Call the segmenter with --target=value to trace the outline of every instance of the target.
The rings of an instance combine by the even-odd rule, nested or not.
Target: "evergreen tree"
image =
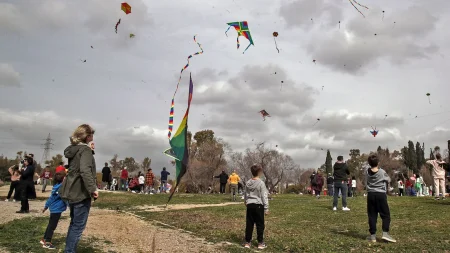
[[[383,148],[382,150],[381,146],[378,146],[377,151],[377,153],[380,157],[383,153]]]
[[[418,172],[417,163],[417,155],[414,147],[414,143],[412,141],[408,141],[408,151],[410,159],[410,164],[408,166],[411,171],[412,169],[414,173],[416,173]]]
[[[332,158],[329,150],[327,150],[327,154],[325,164],[325,166],[327,174],[330,173],[332,174],[333,172],[332,162]]]
[[[388,148],[388,146],[385,150],[385,154],[387,158],[390,158],[390,152]]]
[[[432,149],[430,147],[430,158],[428,159],[433,160],[435,159],[435,157]]]
[[[419,171],[422,165],[423,165],[425,161],[423,160],[422,159],[422,149],[419,142],[417,142],[416,145],[416,153],[417,161],[416,159],[417,164],[417,168]]]

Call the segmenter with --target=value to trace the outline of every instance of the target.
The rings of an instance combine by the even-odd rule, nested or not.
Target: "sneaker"
[[[13,198],[13,202],[16,202],[15,198],[14,200]]]
[[[244,244],[244,248],[246,248],[250,249],[251,247],[251,243],[247,242]]]
[[[342,210],[345,211],[349,211],[351,210],[347,207],[343,207]]]
[[[391,237],[388,232],[383,232],[382,239],[382,240],[395,243],[397,241]]]
[[[258,245],[258,249],[262,249],[260,250],[267,248],[266,244],[264,243],[259,243]]]
[[[25,213],[29,213],[29,211],[19,210],[21,211],[16,211],[16,213],[25,214]]]
[[[375,243],[376,241],[376,234],[372,234],[374,235],[369,235],[367,238],[368,241],[371,242]]]
[[[333,207],[333,211],[337,211],[337,207]]]
[[[320,196],[318,195],[315,196],[317,197],[315,198],[320,199]]]
[[[435,197],[435,200],[440,200],[440,198],[439,197]]]
[[[43,246],[43,248],[49,249],[52,250],[56,249],[54,245],[53,246],[50,242],[46,242]]]
[[[9,202],[9,199],[5,199],[5,202]]]
[[[41,239],[40,242],[41,245],[45,245],[45,240],[43,239]]]

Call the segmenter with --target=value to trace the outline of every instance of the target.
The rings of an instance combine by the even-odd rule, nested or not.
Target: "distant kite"
[[[372,131],[370,131],[371,135],[373,135],[373,137],[376,137],[378,133],[378,131],[375,126],[375,128],[372,127]]]
[[[317,118],[317,120],[314,124],[313,126],[315,126],[320,120],[320,118]]]
[[[276,48],[279,54],[280,49],[279,51],[276,40],[276,37],[278,37],[278,32],[273,32],[273,35]]]
[[[130,32],[129,38],[134,38],[135,36],[135,34],[131,33]]]
[[[238,50],[240,46],[239,39],[240,36],[243,36],[248,39],[250,43],[244,51],[243,54],[244,54],[251,45],[254,45],[249,29],[247,21],[242,21],[240,22],[233,22],[227,23],[229,26],[225,33],[227,35],[228,30],[232,27],[234,27],[237,32],[237,48]]]
[[[123,12],[124,11],[127,15],[131,13],[131,6],[127,3],[125,2],[121,4],[121,8]]]
[[[426,95],[428,98],[430,104],[431,104],[430,95],[432,94],[428,93]]]
[[[259,111],[259,112],[263,118],[263,121],[267,120],[264,118],[269,117],[271,117],[267,111],[263,109],[264,110]]]

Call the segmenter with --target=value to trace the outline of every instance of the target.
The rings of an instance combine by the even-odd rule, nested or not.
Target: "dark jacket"
[[[336,162],[334,165],[334,182],[340,182],[344,181],[347,182],[348,178],[348,177],[350,174],[348,167],[346,163],[340,163]]]
[[[322,175],[318,174],[317,173],[317,177],[316,179],[317,183],[311,187],[316,191],[322,191],[322,190],[324,183],[324,179]]]
[[[35,170],[35,166],[33,165],[28,165],[26,169],[25,170],[21,172],[21,175],[19,183],[19,192],[24,191],[25,191],[26,195],[28,199],[34,199],[36,198],[36,194],[34,182],[33,177],[34,179]]]
[[[161,170],[161,181],[167,181],[168,177],[168,175],[169,175],[171,174],[167,171],[163,170],[162,172]]]
[[[64,180],[60,189],[60,194],[61,198],[69,201],[69,203],[77,203],[90,198],[97,189],[96,176],[96,169],[95,160],[91,149],[85,144],[81,144],[77,145],[72,145],[66,148],[64,152],[65,157],[68,159],[69,165],[68,174]]]
[[[102,182],[110,182],[110,177],[111,171],[109,167],[104,167],[102,170]]]
[[[228,181],[229,175],[224,172],[223,171],[220,175],[216,176],[215,177],[215,178],[219,178],[220,179],[220,183],[222,184],[226,184]]]
[[[329,185],[333,184],[334,180],[334,178],[330,176],[330,177],[327,178],[327,184]]]

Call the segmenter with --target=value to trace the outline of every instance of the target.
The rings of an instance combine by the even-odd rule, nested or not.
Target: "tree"
[[[123,161],[123,166],[126,167],[129,172],[133,172],[138,171],[140,166],[139,165],[135,160],[133,157],[126,157]]]
[[[388,147],[386,147],[385,152],[385,156],[390,159],[390,155],[391,155]]]
[[[418,165],[416,165],[418,169],[422,167],[421,166],[426,162],[423,160],[422,159],[422,148],[419,142],[417,142],[416,145],[416,153],[417,161],[416,159],[417,164]]]
[[[200,146],[204,143],[209,141],[213,141],[214,139],[214,132],[211,130],[201,130],[203,131],[196,132],[194,136],[194,139],[199,146]]]
[[[123,168],[123,161],[119,160],[118,158],[118,154],[115,154],[111,160],[110,159],[110,163],[111,169],[113,173],[117,173],[119,171]]]
[[[150,167],[151,163],[151,159],[149,157],[145,157],[142,163],[142,169],[143,167],[144,171],[147,171]]]
[[[327,150],[327,154],[325,163],[326,171],[327,175],[329,173],[333,173],[332,160],[331,153],[330,155],[330,150]]]
[[[404,160],[405,165],[409,168],[407,169],[413,170],[414,173],[418,173],[417,161],[417,157],[413,142],[412,141],[408,141],[408,147],[404,147],[402,150],[402,153]]]
[[[435,157],[432,149],[430,147],[430,154],[429,159],[431,160],[435,160]]]
[[[55,172],[57,165],[58,167],[60,163],[63,162],[63,156],[61,154],[57,154],[57,155],[52,157],[51,160],[48,160],[44,162],[46,166],[48,166],[50,167],[50,171],[53,173]]]
[[[381,147],[382,146],[378,146],[377,151],[377,153],[378,155],[382,155],[384,151]]]

